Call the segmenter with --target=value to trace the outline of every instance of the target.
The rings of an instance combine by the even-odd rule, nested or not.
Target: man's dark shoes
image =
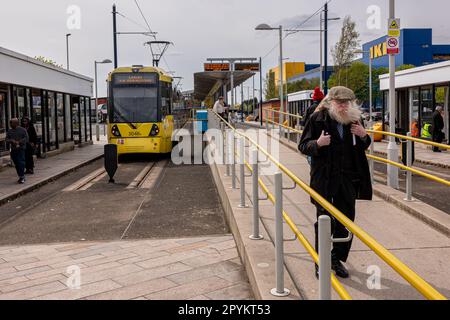
[[[349,276],[349,272],[339,260],[333,260],[332,263],[332,270],[334,270],[337,276],[341,278],[348,278]]]
[[[25,182],[25,178],[20,178],[18,181],[19,184],[24,184]]]

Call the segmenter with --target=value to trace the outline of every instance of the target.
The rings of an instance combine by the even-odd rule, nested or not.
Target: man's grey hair
[[[438,111],[443,111],[443,107],[441,106],[437,106],[436,109]]]

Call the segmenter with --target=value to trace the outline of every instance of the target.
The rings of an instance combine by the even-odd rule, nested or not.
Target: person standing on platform
[[[26,150],[25,154],[26,164],[25,169],[26,167],[26,174],[34,174],[34,161],[33,157],[35,152],[36,144],[37,146],[37,133],[33,124],[29,118],[27,117],[26,117],[22,119],[22,127],[27,130],[28,135],[29,139],[28,143],[26,145]]]
[[[224,97],[219,97],[219,98],[218,102],[217,100],[213,108],[213,111],[220,115],[223,119],[225,115],[225,110]]]
[[[364,127],[361,117],[361,112],[356,103],[356,98],[353,91],[345,87],[333,87],[306,124],[298,149],[304,154],[312,158],[311,171],[311,187],[353,222],[355,218],[355,210],[356,200],[372,200],[373,193],[368,162],[365,153],[372,142]],[[349,278],[349,273],[342,263],[347,261],[351,247],[352,241],[343,243],[334,243],[332,253],[332,268],[340,278]],[[348,238],[348,230],[319,204],[312,199],[317,208],[317,218],[322,215],[330,215],[332,234],[334,238]],[[318,222],[315,226],[316,250],[319,251],[318,240]],[[316,264],[316,277],[318,277],[318,268]]]
[[[17,173],[19,177],[18,183],[23,184],[25,183],[25,157],[26,145],[28,141],[28,135],[27,130],[19,126],[19,120],[16,118],[12,118],[10,122],[11,129],[7,133],[6,138],[6,142],[10,149],[11,160],[12,160],[15,166]]]
[[[432,138],[433,142],[442,143],[445,137],[445,135],[443,131],[444,127],[443,108],[442,106],[438,106],[433,114],[432,121]],[[441,152],[441,150],[437,147],[433,146],[433,152]]]
[[[315,112],[316,108],[317,108],[324,98],[324,93],[319,89],[321,88],[317,87],[314,89],[314,93],[312,98],[313,102],[312,105],[308,108],[307,109],[305,113],[301,123],[304,128],[306,126],[306,122],[310,119],[311,115]]]

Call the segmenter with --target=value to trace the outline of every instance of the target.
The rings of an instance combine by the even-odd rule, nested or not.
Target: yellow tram
[[[172,134],[175,128],[175,123],[172,108],[172,99],[173,93],[172,86],[173,78],[160,68],[139,66],[117,68],[109,74],[108,81],[108,143],[117,145],[118,155],[131,154],[163,154],[172,152]]]

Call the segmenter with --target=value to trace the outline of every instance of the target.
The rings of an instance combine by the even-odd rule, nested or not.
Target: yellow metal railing
[[[292,131],[296,133],[301,134],[304,132],[297,129],[287,126],[286,125],[277,123],[271,120],[265,120],[268,122],[274,125],[283,127],[284,128],[288,130]]]
[[[237,134],[247,140],[263,154],[286,175],[308,194],[321,206],[357,237],[365,244],[386,263],[391,267],[401,276],[426,298],[430,300],[447,300],[446,298],[423,279],[380,244],[371,236],[347,217],[339,210],[314,190],[278,161],[267,151],[252,139],[235,128],[219,115],[214,112],[215,116],[219,119]]]
[[[373,134],[379,134],[383,135],[390,136],[404,140],[407,140],[423,144],[437,147],[450,150],[450,145],[447,145],[434,142],[417,138],[405,136],[403,135],[393,133],[381,131],[367,130],[368,133]]]
[[[431,180],[445,185],[450,187],[450,181],[443,179],[427,173],[423,171],[400,164],[401,163],[391,161],[383,158],[368,154],[367,156],[368,158],[377,162],[384,163],[395,166],[405,171],[408,171],[426,178]],[[407,140],[415,142],[433,146],[445,149],[450,149],[450,145],[441,144],[430,141],[420,139],[412,137],[396,134],[382,131],[366,130],[370,134],[380,134],[390,136],[404,140]],[[284,127],[286,129],[291,130],[297,133],[301,134],[304,132],[294,128],[279,124],[274,122],[270,120],[266,120],[275,125]]]
[[[283,209],[283,216],[286,222],[299,241],[307,251],[313,259],[316,264],[319,265],[319,258],[318,254],[306,238],[300,231],[290,217],[287,212]],[[331,276],[331,283],[333,287],[340,297],[344,300],[353,300],[349,294],[343,286],[338,280],[333,273]],[[276,200],[273,194],[269,190],[268,188],[260,178],[259,181],[259,185],[270,201],[274,204]],[[253,170],[251,166],[248,162],[244,160],[246,166],[253,174]]]
[[[280,111],[276,110],[273,110],[265,109],[266,111],[271,112],[277,113],[290,116],[290,117],[294,117],[299,119],[303,119],[303,117],[299,115],[296,115],[285,112]]]

